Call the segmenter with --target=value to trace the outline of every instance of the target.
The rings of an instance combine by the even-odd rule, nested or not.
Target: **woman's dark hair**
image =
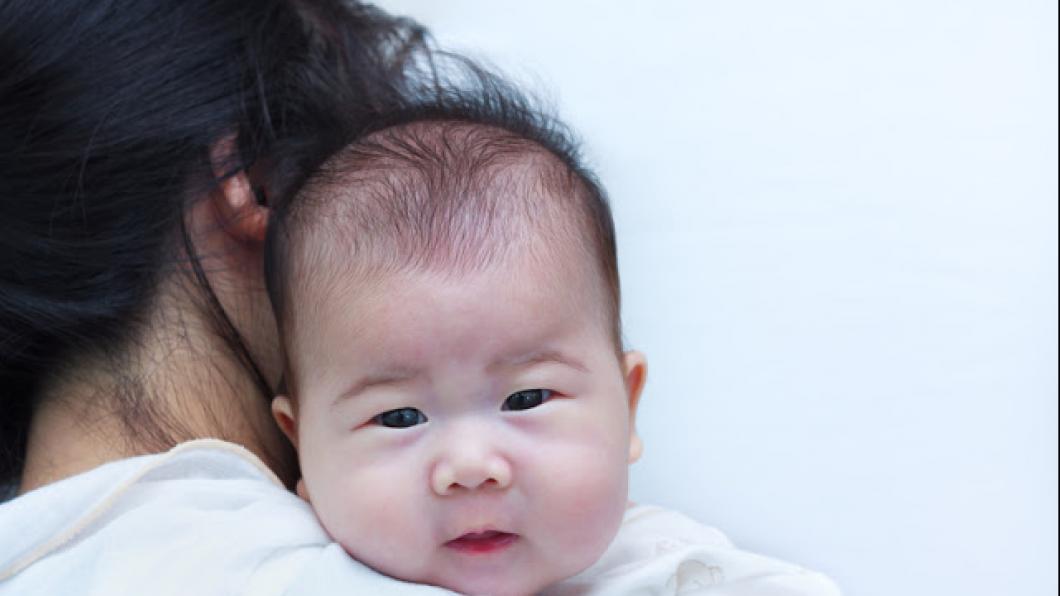
[[[314,144],[322,123],[313,94],[338,88],[361,103],[381,106],[400,90],[401,80],[393,78],[425,34],[416,24],[340,0],[6,0],[0,3],[0,484],[17,480],[24,460],[27,428],[42,386],[76,356],[88,353],[115,356],[138,329],[159,280],[179,259],[190,258],[206,305],[212,309],[217,331],[256,378],[264,400],[272,396],[270,388],[210,288],[183,226],[187,207],[218,182],[209,148],[234,134],[238,147],[224,171],[231,174],[259,164],[283,163],[283,172],[272,171],[269,184],[287,187],[304,176],[298,169],[306,160],[280,158],[277,151]],[[144,434],[165,433],[163,426],[145,415],[125,421]],[[135,387],[118,399],[137,400]],[[122,415],[132,416],[143,409],[127,407]]]

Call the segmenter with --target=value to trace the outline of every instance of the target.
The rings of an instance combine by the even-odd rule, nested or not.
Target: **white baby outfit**
[[[0,505],[0,596],[226,595],[287,596],[357,595],[442,596],[453,592],[390,579],[351,559],[322,529],[307,504],[287,490],[257,458],[238,445],[210,439],[183,443],[168,452],[116,461],[38,489]],[[720,532],[704,527],[674,512],[642,506],[629,509],[619,535],[596,565],[545,592],[548,596],[702,594],[713,596],[835,596],[839,591],[824,577],[781,562],[736,550]]]
[[[839,589],[826,577],[791,564],[737,549],[721,531],[700,524],[677,512],[653,506],[636,505],[627,509],[620,531],[598,562],[578,575],[546,590],[544,596],[669,595],[702,594],[708,596],[839,596]]]

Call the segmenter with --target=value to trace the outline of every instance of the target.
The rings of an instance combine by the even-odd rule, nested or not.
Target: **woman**
[[[336,1],[155,0],[140,2],[33,1],[0,3],[0,389],[0,481],[18,495],[0,506],[0,594],[75,593],[330,593],[335,587],[366,593],[438,594],[437,589],[391,581],[357,564],[331,545],[306,506],[282,487],[295,479],[292,455],[270,418],[268,404],[280,374],[276,335],[263,287],[262,246],[269,196],[294,187],[313,164],[313,151],[327,152],[330,105],[369,110],[402,90],[402,74],[424,35],[417,26],[364,7],[347,7]]]

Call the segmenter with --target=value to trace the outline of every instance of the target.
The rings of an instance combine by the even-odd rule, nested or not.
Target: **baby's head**
[[[627,502],[628,466],[641,452],[633,421],[646,370],[642,355],[621,352],[618,281],[612,220],[602,192],[568,152],[533,137],[487,123],[426,118],[385,128],[354,143],[333,156],[272,224],[269,251],[269,283],[287,354],[286,395],[275,398],[273,413],[298,450],[303,477],[298,492],[312,504],[325,528],[352,556],[388,575],[474,594],[528,594],[585,569],[601,555],[617,531]]]

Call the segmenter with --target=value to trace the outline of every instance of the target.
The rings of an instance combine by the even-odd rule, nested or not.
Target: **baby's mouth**
[[[519,536],[515,534],[492,530],[477,532],[469,532],[445,543],[445,546],[464,553],[473,554],[485,554],[497,552],[505,549],[518,540]]]

